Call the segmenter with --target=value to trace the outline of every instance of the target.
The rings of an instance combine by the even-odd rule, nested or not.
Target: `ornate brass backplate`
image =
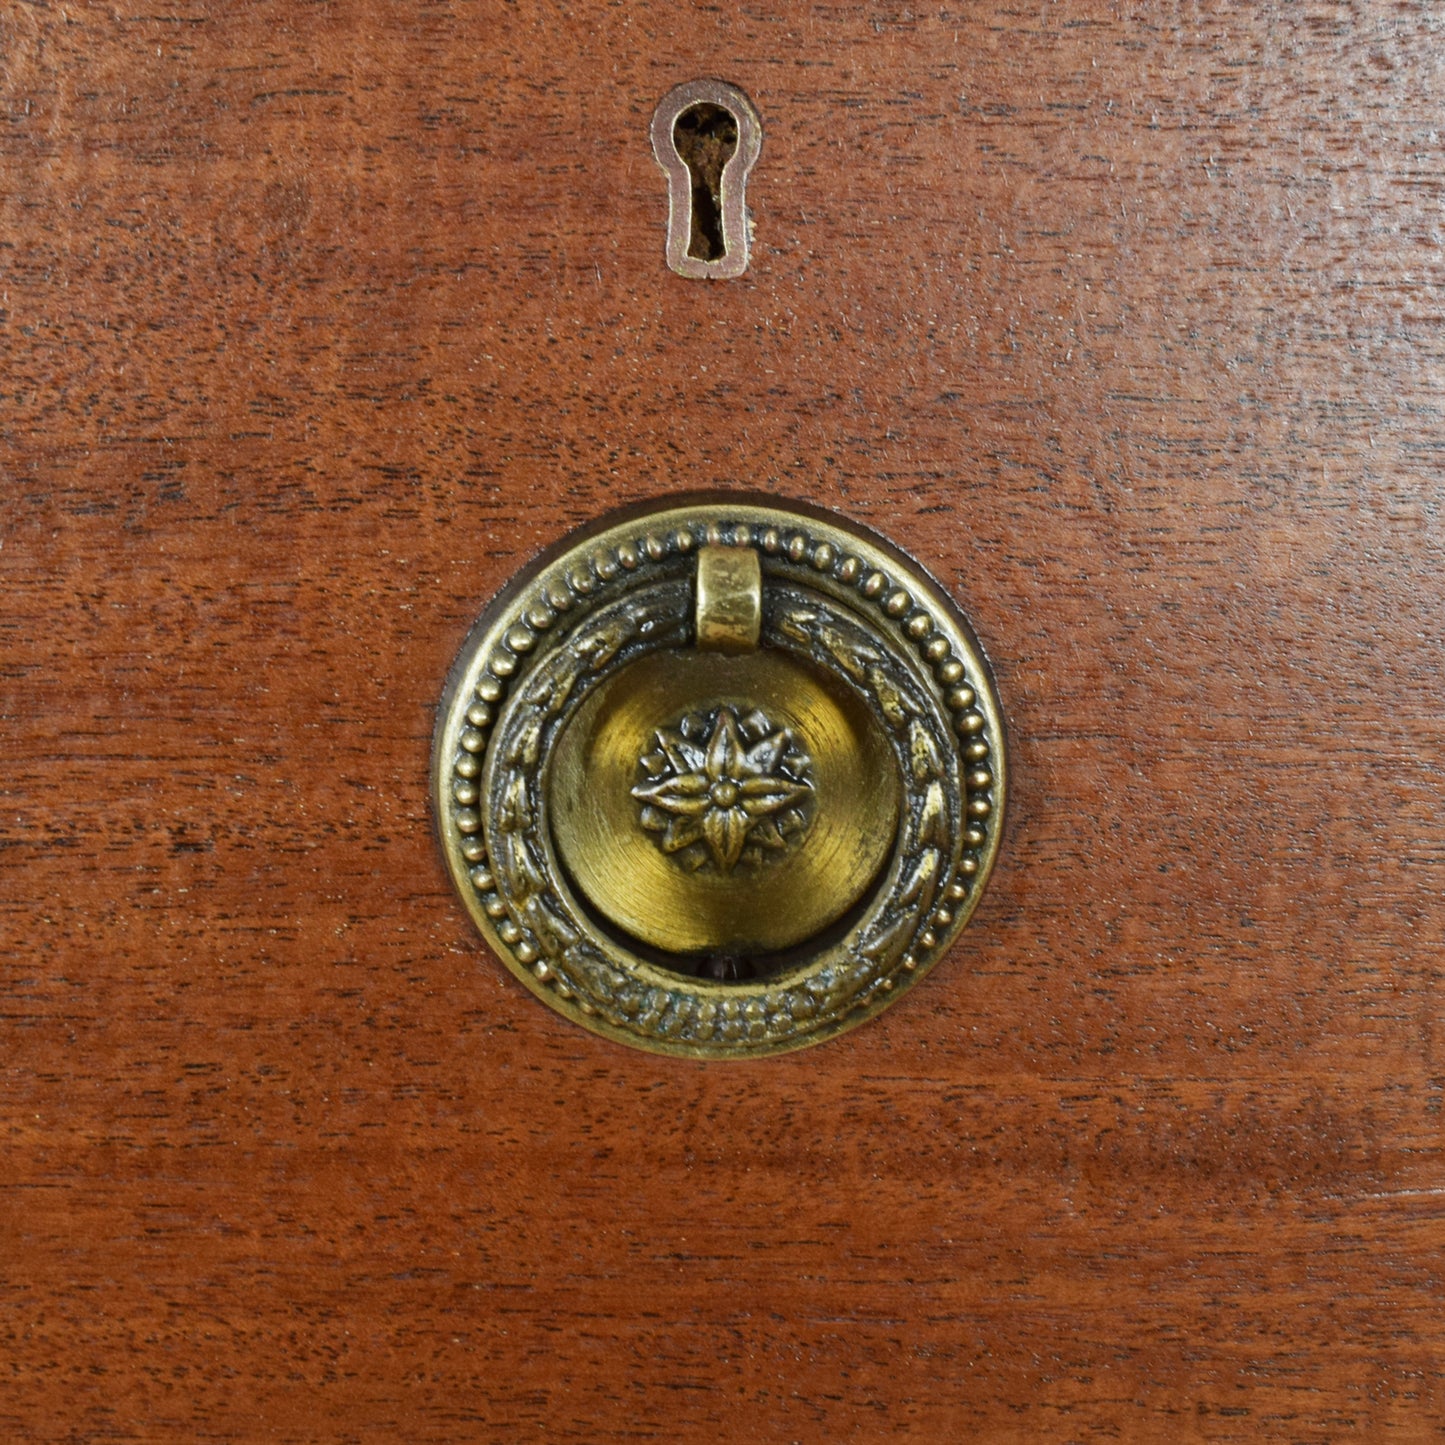
[[[1003,724],[988,665],[962,614],[937,584],[883,539],[835,515],[797,504],[725,496],[671,499],[602,519],[539,559],[490,605],[467,638],[445,692],[434,745],[434,793],[442,848],[467,909],[510,970],[557,1011],[612,1039],[651,1050],[707,1058],[760,1056],[817,1043],[874,1015],[935,964],[972,913],[996,857],[1006,784]]]

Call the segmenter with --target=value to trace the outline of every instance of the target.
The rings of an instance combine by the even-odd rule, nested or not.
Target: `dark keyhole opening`
[[[712,103],[699,103],[682,112],[675,121],[673,137],[678,154],[687,166],[691,177],[691,232],[687,255],[696,259],[713,261],[727,254],[722,221],[721,192],[722,171],[737,149],[738,125],[733,113]]]

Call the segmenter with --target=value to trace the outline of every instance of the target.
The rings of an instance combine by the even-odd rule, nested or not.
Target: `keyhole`
[[[761,150],[761,121],[749,98],[736,87],[719,80],[694,80],[675,87],[659,104],[651,125],[653,151],[668,180],[667,266],[682,276],[700,279],[727,279],[741,276],[749,266],[750,234],[745,192],[748,175]]]
[[[733,113],[718,105],[704,102],[690,107],[679,115],[674,125],[673,137],[677,152],[687,167],[691,178],[691,222],[687,255],[697,259],[713,262],[725,256],[727,249],[722,217],[722,173],[737,149],[738,125]]]

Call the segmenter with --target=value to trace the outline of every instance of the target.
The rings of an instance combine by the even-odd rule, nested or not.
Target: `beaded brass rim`
[[[433,795],[442,847],[458,891],[480,931],[513,973],[557,1012],[611,1039],[653,1051],[705,1058],[757,1057],[818,1043],[867,1020],[935,965],[974,911],[997,854],[1007,780],[1002,717],[987,662],[961,612],[936,583],[883,538],[809,506],[727,497],[673,499],[603,519],[542,557],[490,604],[466,640],[447,684],[435,737]],[[891,854],[843,919],[811,940],[767,958],[752,977],[698,976],[693,957],[673,956],[619,930],[558,861],[550,770],[556,743],[600,688],[627,685],[628,668],[680,654],[695,645],[698,556],[722,548],[750,550],[758,560],[762,603],[758,653],[825,677],[866,709],[893,758],[899,787]],[[674,841],[702,878],[776,847],[772,817],[801,837],[810,825],[812,774],[801,748],[760,710],[748,719],[730,702],[694,719],[692,741],[671,729],[677,718],[656,718],[658,745],[624,805],[663,850]]]

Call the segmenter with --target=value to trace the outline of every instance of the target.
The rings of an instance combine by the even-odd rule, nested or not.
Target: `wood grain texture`
[[[922,7],[861,4],[19,3],[0,14],[0,579],[0,960],[0,1436],[17,1441],[1433,1441],[1445,1433],[1442,695],[1445,19],[1430,0],[1253,6],[1140,0]],[[471,617],[533,551],[610,505],[712,483],[822,501],[886,532],[954,589],[993,656],[1012,727],[1016,798],[999,874],[953,956],[880,1021],[823,1048],[755,1065],[706,1066],[624,1052],[551,1016],[485,954],[443,878],[425,798],[430,730],[444,675]],[[656,99],[699,74],[743,85],[764,116],[751,273],[734,284],[685,282],[664,269],[665,187],[646,140]]]

